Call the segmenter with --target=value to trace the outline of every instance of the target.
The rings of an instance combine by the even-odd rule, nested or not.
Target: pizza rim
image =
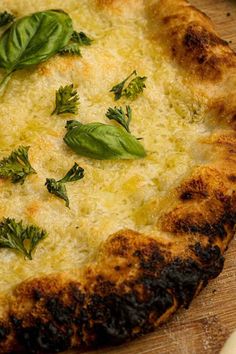
[[[191,262],[186,258],[172,260],[165,248],[165,244],[160,245],[153,239],[139,234],[130,230],[124,230],[110,237],[103,247],[97,265],[86,270],[86,281],[83,287],[85,292],[89,288],[106,298],[103,323],[97,320],[100,327],[96,329],[111,336],[112,329],[106,323],[105,310],[112,304],[125,302],[124,307],[131,303],[137,310],[139,301],[145,303],[145,298],[149,298],[155,291],[152,287],[161,269],[153,269],[161,259],[167,260],[166,267],[161,270],[163,286],[165,290],[164,312],[157,321],[154,313],[148,313],[148,305],[146,310],[156,326],[166,320],[179,307],[183,305],[188,306],[192,299],[206,284],[208,280],[218,275],[223,265],[223,259],[222,255],[233,235],[232,228],[234,221],[234,196],[225,192],[232,189],[235,182],[232,171],[235,163],[232,158],[232,152],[235,148],[235,138],[233,131],[220,135],[215,135],[209,143],[215,145],[218,151],[218,161],[202,170],[197,171],[193,178],[183,183],[179,190],[180,205],[177,211],[172,211],[167,215],[170,220],[179,215],[186,204],[201,200],[202,209],[206,207],[205,203],[207,198],[211,198],[210,202],[214,201],[219,218],[215,226],[213,222],[208,225],[196,225],[196,220],[191,215],[181,223],[177,225],[170,221],[173,228],[167,231],[173,233],[180,233],[183,237],[190,230],[202,241],[194,244],[195,248],[188,250],[192,258],[196,257],[195,261]],[[60,339],[62,335],[66,344],[70,344],[71,335],[67,331],[67,323],[71,317],[68,308],[68,304],[73,305],[74,298],[79,302],[84,302],[78,282],[69,280],[61,275],[34,280],[21,285],[16,290],[11,308],[12,320],[14,324],[14,330],[20,333],[30,334],[26,330],[32,330],[34,317],[50,315],[53,323],[57,323],[56,329],[51,328],[52,332],[56,332],[54,340],[58,341],[57,345],[62,345]],[[109,274],[107,282],[102,270],[106,262],[105,255],[110,255],[111,258],[107,265],[115,263],[116,272],[121,274],[121,279],[126,278],[128,273],[130,278],[129,284],[124,280],[119,284],[119,291],[112,301],[111,292],[119,278],[115,273]],[[13,345],[15,339],[12,332],[12,328],[9,328],[10,334],[6,328],[2,344],[5,351]],[[171,286],[178,287],[182,282],[190,284],[194,288],[188,293],[188,291],[172,293]],[[114,341],[118,339],[122,341],[137,336],[139,330],[136,325],[133,333],[128,333],[128,338],[115,332]],[[95,333],[82,333],[83,343],[87,345],[94,340]],[[35,303],[33,314],[31,318],[25,305],[27,301]],[[46,324],[41,324],[41,328],[35,328],[36,332],[42,336],[44,332],[48,328]],[[126,288],[130,286],[133,291],[135,301],[127,297]],[[224,102],[223,114],[230,120],[227,104]],[[187,276],[189,272],[195,275],[195,285],[191,283]],[[142,334],[153,329],[151,322],[141,331]],[[180,283],[175,285],[175,279],[169,279],[172,271]],[[222,161],[227,162],[226,171],[222,171],[221,165]],[[178,254],[182,256],[186,249],[178,250]],[[187,2],[179,1],[180,5],[184,7]],[[22,324],[16,315],[23,316]],[[126,263],[127,259],[132,263],[132,268]],[[219,187],[218,180],[218,174],[222,182]],[[227,211],[227,215],[222,214],[222,208]],[[48,287],[50,281],[55,287]],[[57,297],[58,292],[62,292],[60,298]],[[98,269],[101,273],[101,278],[97,274]],[[90,316],[99,316],[90,312]],[[130,322],[135,326],[135,319]],[[18,349],[23,350],[18,342]],[[212,241],[208,246],[210,236]],[[207,266],[210,272],[205,271]],[[97,299],[93,298],[95,305]],[[62,315],[59,311],[63,308]],[[165,219],[162,226],[165,227]],[[109,317],[107,321],[113,321]],[[4,324],[1,331],[4,332]],[[166,2],[172,4],[171,0]],[[211,267],[209,269],[209,258]],[[160,285],[160,289],[164,291]]]

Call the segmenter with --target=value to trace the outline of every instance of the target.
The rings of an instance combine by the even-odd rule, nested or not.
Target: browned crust
[[[236,54],[229,48],[228,43],[220,38],[215,31],[211,20],[202,12],[193,7],[186,0],[160,0],[157,5],[154,0],[154,3],[151,7],[148,7],[148,15],[157,40],[161,41],[168,51],[168,55],[186,71],[199,79],[212,82],[216,82],[222,80],[225,74],[232,68],[236,69]]]
[[[166,232],[169,238],[158,237],[154,238],[129,230],[120,231],[109,238],[102,247],[96,263],[89,265],[74,278],[67,274],[43,277],[25,282],[18,286],[9,302],[10,309],[0,323],[0,353],[49,353],[63,351],[72,347],[80,348],[99,345],[120,343],[150,331],[166,320],[181,306],[188,307],[192,300],[207,283],[221,272],[224,261],[223,254],[232,238],[236,221],[236,198],[235,194],[236,174],[236,135],[234,131],[227,130],[223,133],[216,134],[206,142],[214,151],[214,158],[211,164],[199,168],[176,189],[175,207],[162,215],[159,221],[162,231]],[[197,80],[201,79],[220,86],[231,69],[235,73],[235,55],[224,41],[218,37],[212,27],[211,21],[202,13],[192,7],[184,0],[161,0],[157,5],[156,1],[148,10],[154,30],[156,21],[163,35],[162,41],[176,63],[190,73]],[[234,109],[223,96],[221,103],[215,108],[215,113],[223,115],[227,126],[234,113]],[[101,0],[100,5],[109,5],[110,1]]]
[[[167,54],[178,66],[178,70],[182,70],[184,74],[188,73],[195,82],[196,88],[203,87],[203,92],[207,87],[210,100],[209,105],[209,111],[220,120],[220,124],[232,122],[236,124],[236,53],[231,49],[226,41],[220,38],[215,30],[212,22],[208,16],[191,5],[185,0],[160,0],[158,3],[154,0],[152,6],[147,6],[147,14],[151,28],[150,30],[154,39],[160,43],[166,50]]]

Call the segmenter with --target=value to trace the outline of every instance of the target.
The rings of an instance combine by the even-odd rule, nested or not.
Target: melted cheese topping
[[[159,232],[156,225],[163,199],[169,190],[175,186],[192,168],[201,162],[194,152],[197,139],[207,132],[203,122],[205,98],[196,96],[189,87],[185,87],[175,68],[165,58],[160,47],[152,40],[142,1],[131,0],[125,4],[118,0],[108,7],[108,1],[79,0],[42,0],[37,2],[29,0],[1,0],[1,7],[20,16],[43,9],[62,8],[70,14],[73,19],[75,29],[84,32],[94,39],[92,46],[82,48],[82,58],[56,56],[35,68],[14,73],[5,94],[1,99],[0,112],[1,121],[0,144],[0,158],[7,156],[20,145],[30,145],[30,161],[38,174],[28,177],[23,185],[15,185],[5,180],[0,180],[0,218],[10,217],[40,226],[48,231],[48,238],[40,243],[34,253],[32,261],[26,260],[18,253],[8,249],[0,249],[0,290],[7,290],[29,277],[44,273],[49,273],[79,268],[84,263],[95,257],[99,245],[111,234],[123,228],[128,228],[155,235]],[[66,119],[77,119],[83,123],[98,121],[111,124],[105,117],[107,109],[116,105],[130,104],[133,110],[133,119],[131,123],[131,130],[134,135],[141,138],[148,155],[145,159],[130,161],[98,161],[81,157],[72,152],[63,141]],[[48,193],[44,184],[46,178],[62,178],[75,161],[85,169],[85,179],[66,185],[70,202],[70,209],[66,208],[63,201]],[[59,87],[73,82],[80,96],[80,107],[78,116],[51,116],[55,101],[55,92]],[[146,89],[133,103],[122,98],[117,104],[109,90],[131,73],[135,68],[140,76],[147,76]]]

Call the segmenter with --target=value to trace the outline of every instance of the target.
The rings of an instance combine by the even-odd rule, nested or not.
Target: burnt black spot
[[[224,257],[222,256],[220,248],[216,245],[216,246],[209,245],[205,247],[202,247],[200,243],[196,243],[193,247],[190,247],[201,262],[204,268],[207,267],[206,271],[209,277],[210,278],[214,278],[219,275],[223,268],[224,262]]]
[[[199,64],[202,64],[206,62],[207,58],[205,55],[199,55],[197,58]]]
[[[199,37],[198,33],[196,33],[193,31],[189,31],[185,34],[184,39],[184,44],[187,48],[191,48],[194,49],[200,47],[198,46],[202,47],[203,43],[202,42],[201,37]]]
[[[191,50],[195,50],[198,51],[201,56],[201,58],[203,54],[198,50],[203,50],[208,48],[209,46],[213,46],[221,45],[225,46],[227,45],[227,41],[223,40],[217,36],[213,33],[210,32],[203,28],[196,27],[192,25],[190,25],[187,29],[185,35],[183,39],[183,42],[184,46]]]
[[[135,292],[124,294],[122,296],[114,293],[104,298],[99,297],[95,295],[91,298],[91,303],[89,307],[89,311],[92,318],[95,323],[94,328],[96,335],[96,344],[102,345],[107,343],[118,344],[128,339],[150,331],[154,329],[154,324],[149,319],[150,313],[154,312],[157,316],[165,312],[173,303],[172,295],[170,294],[164,289],[155,286],[155,279],[143,278],[138,282],[148,288],[149,295],[146,301],[140,302],[137,295]],[[134,335],[133,328],[138,329]]]
[[[159,264],[163,264],[164,260],[164,257],[157,245],[152,244],[148,253],[146,255],[145,249],[141,250],[138,250],[133,253],[133,256],[139,258],[140,266],[143,269],[152,271],[157,268]]]
[[[200,199],[198,198],[204,199],[208,197],[209,197],[209,195],[208,191],[201,189],[202,186],[194,186],[194,187],[192,191],[186,191],[181,194],[180,199],[185,200],[196,199]]]
[[[38,301],[42,298],[42,294],[38,289],[34,289],[33,294],[33,298],[37,301]]]
[[[229,208],[225,207],[226,211],[222,219],[222,223],[226,224],[232,228],[235,226],[236,222],[236,214],[234,210]]]
[[[221,257],[221,252],[219,247],[217,246],[213,246],[209,245],[206,247],[201,247],[203,246],[199,243],[196,243],[193,248],[194,251],[197,256],[198,257],[199,257],[202,262],[210,264],[209,263],[210,261],[214,261],[219,258]]]
[[[217,223],[212,223],[204,222],[201,224],[195,224],[185,220],[180,220],[175,223],[177,233],[178,232],[190,233],[195,234],[201,234],[209,237],[210,238],[221,237],[219,238],[223,239],[227,236],[227,232],[226,232],[223,220],[221,222]]]
[[[26,348],[28,354],[33,353],[47,353],[51,352],[56,353],[66,350],[70,347],[70,339],[73,332],[69,329],[63,329],[57,328],[54,324],[50,323],[44,324],[38,320],[35,326],[29,327],[21,327],[17,332],[17,337],[19,342]]]
[[[53,317],[54,320],[59,323],[63,324],[67,324],[71,323],[73,315],[75,311],[75,304],[69,306],[65,306],[59,299],[55,298],[50,298],[46,303],[46,307]]]
[[[236,182],[236,175],[232,175],[232,174],[228,176],[228,180],[232,182]]]
[[[10,332],[10,331],[9,327],[7,327],[4,325],[0,323],[0,342],[5,340]]]
[[[185,192],[180,195],[180,199],[184,201],[186,200],[190,200],[194,197],[193,196],[191,192]]]
[[[161,273],[159,279],[157,280],[163,287],[163,289],[171,289],[179,303],[181,305],[188,307],[192,300],[195,294],[198,287],[201,282],[206,285],[209,279],[216,277],[221,272],[223,265],[224,260],[217,248],[213,249],[209,251],[212,255],[211,263],[204,266],[198,263],[191,259],[184,260],[177,258],[171,263],[166,266]],[[205,254],[201,256],[206,257]],[[203,254],[203,249],[201,254]],[[197,250],[200,252],[200,249]]]
[[[82,305],[84,304],[85,296],[85,295],[79,288],[77,284],[71,283],[70,284],[70,291],[73,298],[77,303],[77,304]]]
[[[174,294],[180,305],[185,305],[183,306],[188,307],[192,300],[194,296],[199,283],[202,278],[202,271],[194,261],[188,260],[184,261],[178,258],[176,258],[173,262],[166,266],[162,272],[160,278],[161,283],[162,283],[164,288],[168,288],[172,290]]]
[[[119,272],[121,268],[120,269],[120,265],[119,267],[118,265],[114,267],[114,270],[118,272]]]
[[[22,320],[17,318],[18,317],[12,316],[11,315],[10,319],[14,327],[17,328],[21,326],[22,322]]]

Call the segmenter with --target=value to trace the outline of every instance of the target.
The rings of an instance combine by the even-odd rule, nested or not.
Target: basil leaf
[[[74,151],[80,155],[100,160],[131,159],[137,159],[145,157],[146,153],[143,147],[137,139],[122,128],[100,123],[91,123],[84,125],[78,122],[71,121],[68,122],[66,127],[68,131],[64,138],[65,143]]]
[[[46,60],[61,50],[69,41],[73,32],[72,20],[64,11],[50,10],[48,11],[38,12],[15,21],[4,33],[0,40],[0,67],[6,70],[6,74],[0,85],[5,82],[7,77],[13,72],[39,63]]]

